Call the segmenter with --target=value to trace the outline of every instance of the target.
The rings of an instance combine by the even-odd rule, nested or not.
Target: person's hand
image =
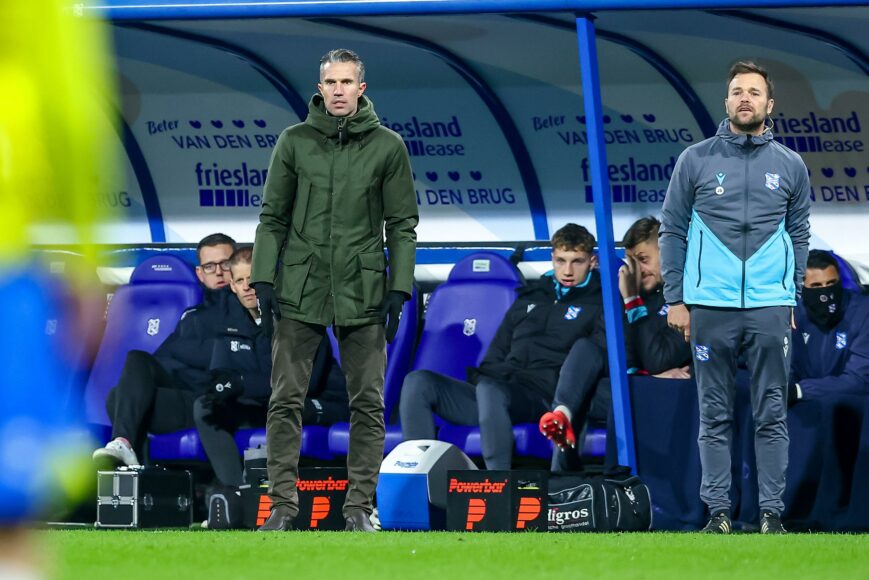
[[[383,317],[386,328],[386,339],[389,344],[394,340],[397,332],[403,305],[408,298],[406,294],[400,291],[393,290],[388,292],[379,308],[379,315]]]
[[[235,371],[227,369],[217,369],[212,372],[209,388],[207,394],[208,398],[216,404],[221,405],[225,404],[241,396],[244,391],[243,380],[241,375]]]
[[[619,268],[618,279],[619,290],[623,300],[639,295],[639,291],[641,287],[641,274],[640,269],[637,265],[636,261],[630,255],[626,255],[623,265]]]
[[[261,326],[264,331],[269,337],[273,336],[274,324],[274,320],[280,320],[281,316],[278,302],[274,292],[273,285],[267,282],[258,282],[251,285],[255,291],[261,318]]]
[[[685,341],[689,343],[691,334],[690,325],[690,312],[685,304],[679,304],[675,305],[671,305],[668,310],[667,317],[668,325],[682,334]]]
[[[787,394],[787,403],[789,408],[790,407],[801,399],[800,393],[801,395],[800,389],[797,383],[792,381],[788,383]]]
[[[679,368],[675,368],[667,370],[653,376],[657,378],[674,379],[691,379],[690,368],[687,364],[686,366]]]

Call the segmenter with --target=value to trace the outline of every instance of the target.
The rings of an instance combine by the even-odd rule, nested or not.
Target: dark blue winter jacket
[[[802,302],[796,310],[797,329],[792,332],[791,380],[799,384],[803,399],[819,399],[833,394],[852,395],[869,395],[869,297],[846,291],[843,295],[844,317],[833,329],[823,329],[810,322]]]

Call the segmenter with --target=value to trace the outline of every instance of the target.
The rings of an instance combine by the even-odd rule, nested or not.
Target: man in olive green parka
[[[350,399],[351,417],[348,463],[349,487],[343,511],[347,530],[373,531],[369,519],[384,444],[383,387],[386,361],[385,344],[395,336],[403,302],[412,294],[418,212],[408,154],[400,135],[381,125],[370,100],[365,96],[364,65],[356,53],[338,48],[321,57],[319,92],[311,98],[307,120],[283,130],[272,154],[254,248],[251,281],[257,291],[264,325],[277,318],[272,347],[272,390],[267,421],[269,493],[274,507],[260,531],[289,530],[298,511],[297,479],[301,434],[301,412],[315,353],[328,325],[334,325]],[[384,230],[389,270],[384,252]]]

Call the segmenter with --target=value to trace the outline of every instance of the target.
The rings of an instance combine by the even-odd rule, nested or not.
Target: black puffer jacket
[[[685,341],[680,333],[670,328],[667,323],[667,308],[661,286],[652,291],[641,295],[646,313],[640,313],[626,327],[627,358],[634,363],[628,366],[636,366],[652,375],[690,364],[692,359],[690,345]]]
[[[595,270],[586,286],[572,288],[559,300],[551,275],[547,275],[519,289],[517,299],[508,311],[479,368],[469,369],[469,380],[476,384],[483,376],[528,387],[550,400],[554,395],[561,367],[573,344],[580,338],[591,338],[605,352],[606,345],[600,277],[599,272]]]
[[[162,366],[184,385],[195,392],[202,393],[212,385],[212,371],[219,369],[231,370],[243,375],[244,399],[259,402],[267,401],[270,395],[271,353],[271,338],[257,325],[248,312],[228,289],[217,291],[227,295],[192,308],[184,313],[175,330],[157,350],[155,356]]]

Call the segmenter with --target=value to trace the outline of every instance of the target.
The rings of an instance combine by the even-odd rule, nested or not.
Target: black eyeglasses
[[[225,272],[230,271],[230,260],[225,260],[219,263],[215,262],[211,262],[205,263],[200,265],[200,267],[205,273],[212,274],[216,272],[218,265],[221,270]]]

